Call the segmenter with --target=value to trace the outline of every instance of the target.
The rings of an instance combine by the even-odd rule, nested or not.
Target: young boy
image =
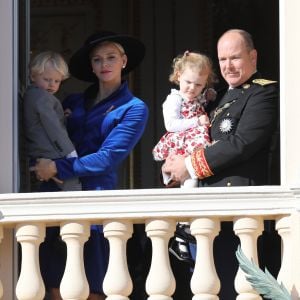
[[[65,127],[65,115],[60,101],[54,95],[58,90],[62,81],[69,77],[68,67],[62,56],[55,52],[50,51],[40,52],[30,63],[29,66],[31,84],[27,89],[24,95],[24,111],[25,131],[28,155],[32,164],[39,158],[44,158],[55,159],[65,157],[77,157],[77,153],[69,137]],[[61,184],[57,183],[59,188],[64,191],[81,190],[81,185],[77,177],[76,179],[68,180]]]

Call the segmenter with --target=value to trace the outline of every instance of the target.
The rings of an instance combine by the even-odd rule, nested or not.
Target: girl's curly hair
[[[208,74],[207,88],[212,87],[215,82],[217,82],[217,78],[213,70],[213,65],[211,59],[207,56],[203,54],[197,52],[193,52],[185,51],[184,54],[179,55],[173,59],[172,70],[173,70],[169,77],[170,82],[174,83],[178,85],[179,84],[178,77],[186,68],[190,68],[197,71],[198,70],[200,74]]]

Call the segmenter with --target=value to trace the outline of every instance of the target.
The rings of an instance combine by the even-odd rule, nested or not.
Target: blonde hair
[[[95,45],[90,51],[89,54],[90,58],[92,57],[96,50],[104,45],[112,44],[113,45],[118,49],[122,57],[125,53],[126,54],[124,49],[122,45],[116,42],[112,41],[102,41],[104,42],[100,42],[96,44]]]
[[[169,77],[170,82],[174,83],[178,85],[179,84],[178,77],[186,68],[190,68],[197,71],[198,70],[200,74],[208,74],[207,87],[211,87],[216,81],[216,77],[214,72],[212,63],[209,57],[201,53],[185,51],[184,54],[179,55],[173,59],[172,70],[173,70]]]
[[[53,68],[63,76],[63,80],[67,79],[70,76],[68,66],[63,57],[59,53],[51,51],[45,51],[36,55],[32,60],[29,65],[29,67],[30,75],[41,74],[45,71],[45,67],[47,63],[50,63]]]

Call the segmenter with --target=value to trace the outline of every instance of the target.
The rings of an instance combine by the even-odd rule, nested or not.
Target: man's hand
[[[185,157],[180,155],[170,155],[166,160],[162,167],[162,172],[163,172],[170,175],[171,179],[182,183],[187,179],[191,177],[190,176],[187,169],[186,168],[185,161]]]

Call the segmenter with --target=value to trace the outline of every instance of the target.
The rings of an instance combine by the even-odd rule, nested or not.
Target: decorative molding
[[[0,194],[0,225],[20,221],[45,221],[52,222],[61,220],[106,219],[112,218],[117,219],[135,218],[140,220],[144,218],[163,217],[188,219],[200,216],[211,216],[218,217],[222,220],[232,219],[232,216],[236,217],[248,215],[263,216],[267,218],[274,218],[279,215],[289,215],[298,210],[300,201],[296,194],[300,189],[292,189],[288,187],[274,186],[254,186],[250,187],[211,188],[189,189],[174,188],[170,189],[146,189],[95,191],[59,192]]]

